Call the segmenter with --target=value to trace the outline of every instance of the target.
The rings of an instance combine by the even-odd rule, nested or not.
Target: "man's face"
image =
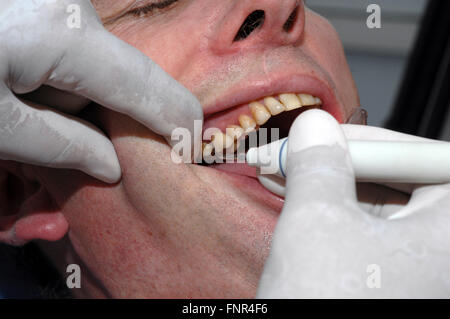
[[[130,118],[102,108],[99,113],[100,125],[113,142],[120,161],[123,177],[119,184],[111,186],[99,183],[79,172],[55,170],[47,170],[47,187],[69,222],[70,253],[68,259],[77,258],[90,273],[84,292],[91,296],[109,295],[116,297],[253,297],[270,245],[271,236],[284,201],[264,189],[255,178],[255,171],[243,165],[224,164],[214,168],[192,164],[174,164],[171,160],[169,147],[164,140]],[[156,9],[150,13],[135,9],[158,1],[110,0],[93,0],[94,5],[109,31],[142,51],[196,95],[203,107],[206,127],[214,126],[224,130],[227,125],[239,124],[238,117],[243,114],[251,115],[248,103],[284,93],[308,93],[323,100],[323,108],[331,113],[340,121],[344,121],[359,104],[357,93],[337,33],[323,18],[307,9],[301,0],[179,0],[162,9]],[[264,10],[264,22],[244,38],[236,39],[239,30],[248,16],[256,10]],[[288,129],[292,121],[287,116],[285,122],[278,120],[280,128]],[[296,9],[296,14],[290,26],[285,24]]]

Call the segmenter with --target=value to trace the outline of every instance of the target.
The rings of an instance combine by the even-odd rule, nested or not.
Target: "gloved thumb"
[[[308,207],[307,203],[325,205],[331,207],[336,204],[342,205],[343,201],[356,202],[356,190],[354,173],[346,139],[338,122],[328,113],[322,110],[314,109],[302,113],[294,122],[289,133],[287,164],[286,197],[285,210],[291,208],[297,210],[301,207]]]

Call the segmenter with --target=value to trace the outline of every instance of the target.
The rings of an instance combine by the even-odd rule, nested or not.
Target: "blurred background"
[[[368,124],[376,126],[384,126],[396,100],[398,90],[402,81],[408,59],[412,50],[420,25],[421,20],[426,8],[427,0],[379,0],[375,1],[365,0],[341,0],[337,1],[323,0],[305,0],[308,7],[328,19],[334,26],[340,35],[347,55],[348,61],[360,93],[361,104],[369,113]],[[366,20],[370,13],[367,13],[367,8],[370,3],[375,3],[381,6],[381,13],[382,29],[369,29],[366,25]],[[450,115],[441,138],[450,141]]]

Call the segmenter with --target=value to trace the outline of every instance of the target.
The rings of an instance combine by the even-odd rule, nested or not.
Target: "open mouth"
[[[268,79],[258,78],[248,79],[229,88],[227,92],[204,105],[203,145],[202,163],[199,168],[208,172],[214,180],[223,180],[225,184],[230,184],[232,190],[239,190],[239,195],[254,200],[258,203],[273,208],[275,212],[280,213],[285,199],[270,191],[261,184],[258,178],[259,173],[257,168],[249,166],[245,160],[246,151],[251,147],[256,147],[286,137],[294,121],[301,113],[311,109],[317,108],[329,113],[340,123],[344,122],[344,110],[335,93],[334,86],[327,81],[313,76],[298,74],[277,74]],[[277,132],[276,136],[271,135],[273,129]]]
[[[319,97],[304,93],[283,93],[272,96],[267,96],[255,101],[216,114],[212,117],[205,120],[204,140],[202,145],[203,165],[208,165],[216,163],[230,162],[230,157],[232,162],[238,159],[239,155],[245,154],[249,147],[260,146],[265,144],[269,141],[274,141],[288,136],[289,130],[296,117],[306,110],[324,107],[323,102]]]

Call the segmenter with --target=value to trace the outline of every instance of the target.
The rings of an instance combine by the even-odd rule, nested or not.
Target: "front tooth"
[[[302,101],[298,98],[296,94],[280,94],[279,96],[280,100],[284,105],[285,106],[287,111],[288,111],[302,107]]]
[[[322,105],[322,102],[320,98],[316,97],[315,96],[315,101],[316,105]]]
[[[268,121],[270,119],[271,115],[268,111],[264,105],[258,102],[251,102],[249,106],[252,114],[258,125],[262,125]]]
[[[232,147],[234,147],[234,139],[229,136],[228,135],[221,132],[217,132],[213,135],[212,140],[212,142],[214,146],[215,150],[219,151],[220,152],[223,150],[228,149]]]
[[[298,94],[299,99],[300,99],[303,106],[309,106],[316,105],[316,101],[315,99],[312,95],[306,94]]]
[[[245,133],[243,128],[241,126],[235,125],[229,125],[226,129],[226,134],[231,137],[235,140],[239,140],[244,134]]]
[[[239,116],[238,120],[242,128],[244,129],[245,133],[249,133],[255,130],[256,128],[256,122],[249,116],[244,114]]]
[[[269,110],[272,116],[273,115],[274,116],[279,114],[286,110],[283,104],[281,103],[276,99],[272,97],[268,97],[264,99],[264,102],[266,106]]]

